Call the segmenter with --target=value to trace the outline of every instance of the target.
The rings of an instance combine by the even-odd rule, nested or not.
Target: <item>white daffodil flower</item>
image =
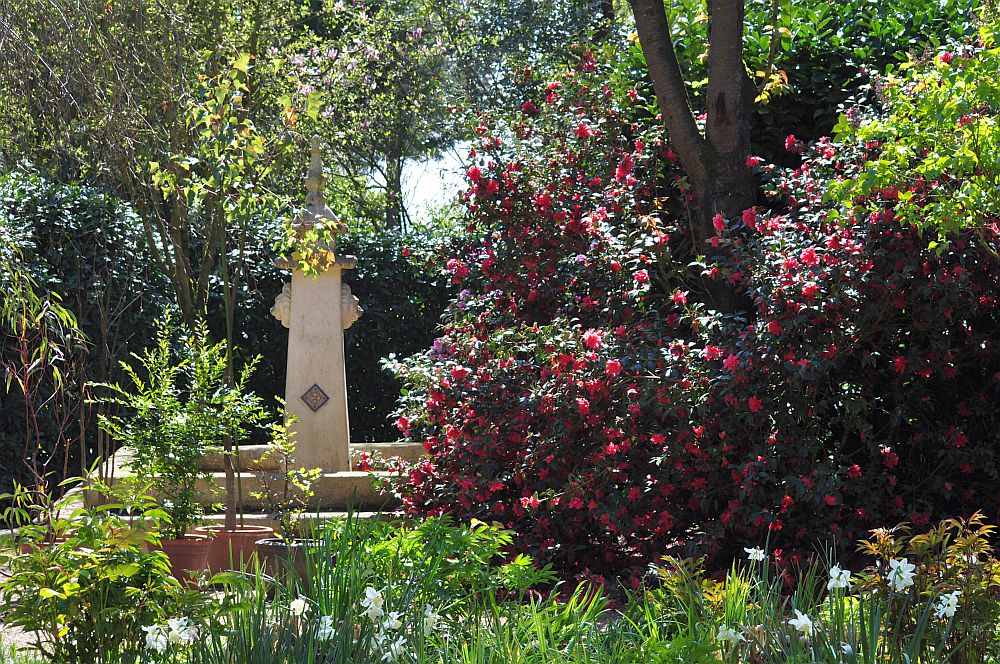
[[[719,628],[716,639],[721,642],[727,642],[736,643],[746,641],[746,637],[734,628],[724,626]]]
[[[795,611],[796,617],[787,621],[798,631],[799,631],[802,637],[807,637],[811,636],[814,630],[814,626],[812,620],[797,609]]]
[[[377,590],[372,587],[365,588],[365,596],[361,601],[361,605],[364,610],[364,614],[372,621],[376,620],[384,615],[383,605],[384,601],[381,591]]]
[[[308,601],[303,597],[301,596],[291,602],[289,606],[290,612],[297,617],[301,617],[305,615],[309,608]]]
[[[846,589],[850,587],[852,573],[848,570],[841,569],[839,566],[834,565],[830,570],[830,578],[827,586],[828,590],[839,589]]]
[[[436,613],[431,605],[426,604],[423,619],[423,631],[425,636],[428,636],[437,629],[441,621],[441,616],[437,613]]]
[[[168,629],[167,638],[170,644],[179,645],[188,645],[194,642],[198,636],[198,628],[186,617],[168,619]]]
[[[761,562],[766,559],[766,555],[765,551],[761,548],[746,548],[745,546],[744,550],[748,555],[748,560],[755,562]]]
[[[163,626],[159,625],[142,626],[142,630],[146,633],[145,638],[146,649],[154,651],[161,654],[165,652],[168,646],[168,638],[167,633]]]
[[[394,640],[385,639],[381,645],[385,648],[385,652],[382,658],[385,661],[395,661],[403,656],[405,650],[406,642],[403,636],[399,636]]]
[[[939,598],[935,606],[938,618],[952,618],[955,614],[959,605],[959,597],[961,592],[957,590],[951,593],[944,594]]]
[[[400,619],[400,613],[396,611],[392,611],[387,615],[383,625],[383,631],[393,631],[397,630],[402,626],[402,622]]]
[[[889,561],[890,572],[888,581],[894,591],[899,592],[909,587],[914,585],[915,569],[915,565],[905,559],[893,559]]]
[[[322,641],[329,640],[335,637],[336,631],[333,626],[333,617],[328,615],[329,616],[322,616],[319,621],[316,632],[316,638]]]

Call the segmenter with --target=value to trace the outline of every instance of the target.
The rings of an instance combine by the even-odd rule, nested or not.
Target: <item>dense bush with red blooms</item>
[[[636,121],[641,100],[610,67],[584,53],[577,68],[532,90],[513,122],[481,121],[466,193],[471,241],[447,263],[454,281],[464,289],[446,313],[443,333],[430,350],[394,366],[407,385],[397,424],[408,438],[424,443],[429,458],[408,467],[398,488],[408,510],[500,521],[519,532],[518,549],[582,575],[616,573],[636,584],[645,565],[668,551],[704,554],[721,566],[745,546],[767,543],[787,560],[825,540],[847,550],[868,528],[905,519],[919,523],[980,508],[995,516],[998,502],[996,452],[1000,445],[999,267],[972,237],[955,236],[943,253],[930,252],[917,232],[893,219],[894,192],[882,192],[879,212],[835,217],[823,197],[832,178],[852,178],[872,146],[843,147],[823,141],[807,150],[791,136],[786,147],[804,158],[795,171],[781,171],[751,160],[769,196],[738,219],[717,218],[715,242],[730,249],[726,262],[705,266],[695,262],[685,228],[685,182],[655,123]],[[697,297],[700,270],[739,286],[753,298],[754,310],[743,317],[708,312]]]

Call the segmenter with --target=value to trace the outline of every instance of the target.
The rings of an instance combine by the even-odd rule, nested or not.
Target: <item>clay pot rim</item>
[[[195,530],[195,534],[200,534],[211,533],[213,536],[219,533],[273,533],[274,529],[269,526],[253,524],[246,524],[248,525],[237,526],[231,529],[227,529],[224,525],[214,525],[198,526]]]
[[[181,538],[173,539],[161,539],[161,545],[167,545],[184,547],[187,546],[197,546],[202,544],[211,542],[211,538],[206,535],[195,533],[185,533]]]

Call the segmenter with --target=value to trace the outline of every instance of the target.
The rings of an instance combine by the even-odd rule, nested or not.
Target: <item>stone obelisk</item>
[[[295,465],[307,468],[319,468],[328,473],[350,470],[350,441],[345,370],[344,331],[360,316],[361,310],[348,285],[342,282],[342,271],[356,267],[357,259],[353,256],[341,256],[337,253],[336,236],[347,231],[346,226],[338,220],[325,201],[319,138],[312,138],[310,163],[306,180],[307,194],[304,211],[291,222],[296,232],[303,233],[320,225],[333,233],[331,243],[324,247],[331,257],[315,276],[305,274],[294,261],[280,260],[277,267],[292,270],[291,280],[276,299],[272,312],[289,330],[285,399],[287,412],[297,419],[292,428],[297,446]]]

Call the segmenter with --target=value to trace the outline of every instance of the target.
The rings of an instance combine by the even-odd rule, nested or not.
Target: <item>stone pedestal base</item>
[[[390,509],[396,507],[391,498],[379,495],[371,485],[371,472],[355,470],[352,466],[352,470],[322,474],[313,485],[314,495],[308,508],[312,511],[343,512],[349,509],[356,511]],[[261,500],[255,499],[251,494],[260,490],[260,472],[277,473],[277,468],[273,463],[261,464],[253,462],[265,451],[265,446],[242,446],[240,450],[240,468],[239,481],[241,492],[241,505],[245,512],[262,512],[264,507]],[[214,453],[206,456],[203,462],[203,468],[210,473],[210,479],[199,486],[199,493],[204,504],[209,505],[223,502],[225,477],[222,467],[222,453]],[[384,458],[399,456],[408,460],[416,459],[424,453],[422,445],[409,443],[378,443],[374,444],[351,444],[353,454],[364,451],[377,452]],[[121,449],[106,463],[105,472],[119,480],[127,479],[132,473],[126,467],[132,455],[128,449]],[[86,491],[88,505],[99,499]],[[250,468],[256,470],[257,474],[250,472]],[[281,481],[275,478],[274,483]]]

